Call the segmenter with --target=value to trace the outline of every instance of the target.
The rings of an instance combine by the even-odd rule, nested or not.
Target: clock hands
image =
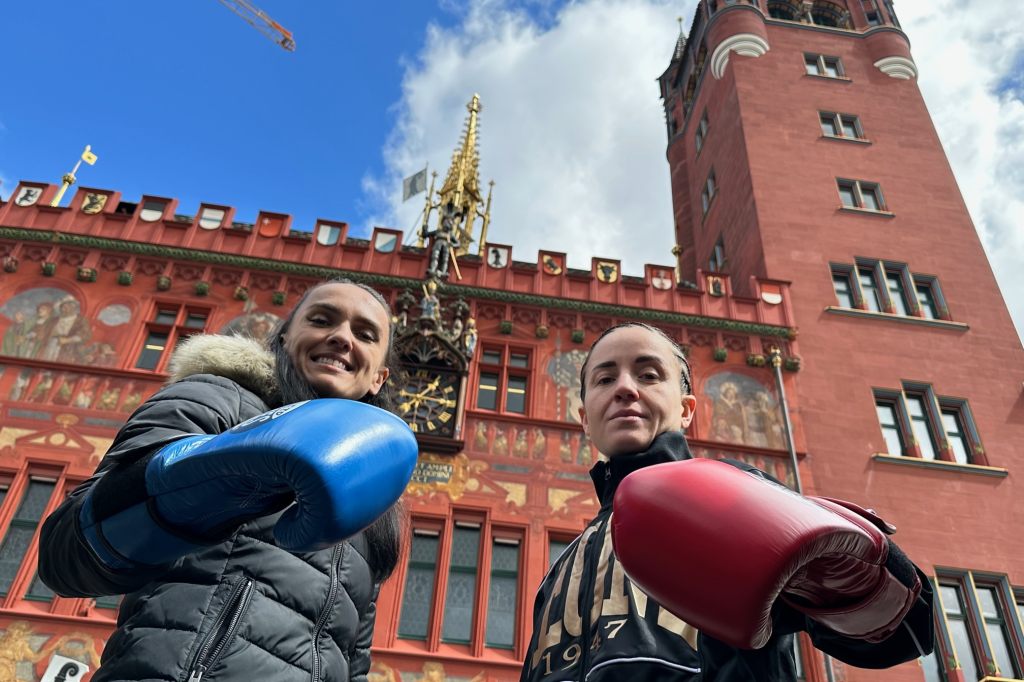
[[[400,404],[399,408],[401,412],[406,413],[419,407],[425,401],[446,403],[449,407],[454,406],[454,401],[449,399],[433,397],[434,396],[428,395],[437,389],[441,381],[441,376],[437,376],[419,392],[413,393],[403,389],[399,390],[399,395],[409,399],[409,400]]]
[[[431,396],[423,396],[422,400],[432,402],[439,403],[447,407],[455,407],[455,400],[446,398]]]
[[[441,380],[441,376],[438,376],[421,391],[417,393],[411,393],[402,388],[399,392],[400,395],[413,399],[422,399],[428,397],[428,394],[436,390]]]

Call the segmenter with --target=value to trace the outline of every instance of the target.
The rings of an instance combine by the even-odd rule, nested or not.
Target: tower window
[[[819,119],[823,136],[863,140],[864,138],[859,118],[855,115],[829,112],[819,112]]]
[[[902,390],[875,390],[876,413],[888,454],[971,465],[982,464],[984,456],[968,403],[963,399],[936,395],[929,384],[904,383]]]
[[[903,444],[903,437],[899,421],[896,402],[887,398],[876,399],[876,412],[886,445],[888,454],[903,456],[905,452]]]
[[[940,584],[941,600],[955,656],[961,670],[967,680],[979,680],[977,661],[977,654],[968,623],[968,613],[965,607],[962,587],[958,584]]]
[[[905,263],[857,257],[855,267],[845,263],[834,263],[830,265],[834,289],[839,306],[845,308],[856,308],[906,317],[947,320],[949,319],[936,276],[913,274]],[[857,277],[853,278],[855,270]]]
[[[858,280],[864,304],[867,309],[874,312],[880,312],[882,308],[878,287],[876,283],[874,269],[870,267],[857,267]]]
[[[937,573],[936,606],[941,605],[941,615],[936,613],[935,651],[922,661],[926,682],[936,682],[958,679],[970,680],[985,679],[1019,679],[1024,668],[1024,660],[1017,645],[1015,605],[1019,612],[1020,593],[1018,589],[1011,588],[1006,577],[957,569],[939,569]]]
[[[708,128],[708,121],[707,114],[705,111],[697,126],[695,137],[695,147],[698,154],[701,151],[704,143]]]
[[[810,11],[810,15],[812,23],[819,26],[847,29],[851,28],[850,21],[850,14],[845,8],[835,3],[828,0],[816,0]]]
[[[800,13],[798,9],[791,0],[769,0],[768,5],[768,12],[770,17],[774,19],[778,19],[790,21],[798,21],[800,17]]]
[[[996,586],[984,586],[978,585],[976,591],[982,617],[985,623],[986,634],[1000,675],[1012,677],[1017,677],[1021,674],[1012,653],[1011,638],[1008,624],[1001,600],[997,594]]]
[[[726,260],[725,254],[723,237],[720,235],[712,250],[708,266],[710,272],[724,272]]]
[[[906,292],[903,280],[902,272],[898,270],[885,270],[885,276],[886,284],[889,297],[889,302],[892,313],[905,316],[909,314]]]
[[[851,309],[856,307],[856,302],[854,296],[854,290],[851,284],[850,271],[844,268],[843,270],[833,269],[832,275],[834,291],[839,305],[845,308]]]
[[[905,398],[907,409],[911,424],[911,430],[915,440],[920,449],[921,458],[936,460],[935,435],[933,431],[929,412],[926,406],[926,396],[919,394],[907,394]]]
[[[869,25],[872,26],[880,25],[882,23],[880,14],[878,10],[877,0],[862,0],[862,6]]]
[[[879,212],[886,211],[881,191],[878,184],[856,180],[837,179],[837,186],[843,207]]]
[[[938,303],[938,296],[937,281],[933,278],[926,278],[922,276],[914,276],[915,290],[919,309],[922,317],[929,319],[947,319],[949,315],[944,315]]]
[[[711,170],[708,176],[701,196],[702,208],[702,213],[706,215],[710,207],[712,201],[717,193],[717,187],[714,170]]]
[[[845,73],[841,61],[839,57],[808,53],[804,53],[806,74],[810,75],[834,78],[845,78]]]

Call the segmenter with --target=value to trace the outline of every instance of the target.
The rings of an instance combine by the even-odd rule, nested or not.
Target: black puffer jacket
[[[94,475],[80,486],[46,521],[41,533],[40,576],[52,589],[64,596],[126,595],[120,609],[117,629],[107,644],[93,682],[120,680],[186,681],[269,680],[288,682],[366,680],[378,588],[362,533],[328,550],[294,555],[275,546],[272,530],[278,517],[266,517],[242,526],[226,540],[164,567],[115,573],[101,565],[80,537],[77,520],[85,492],[94,486],[96,505],[120,496],[139,494],[125,489],[125,482],[134,481],[129,466],[184,435],[220,433],[275,406],[271,356],[253,342],[229,337],[196,337],[175,355],[176,379],[141,406],[123,427]]]
[[[520,682],[607,682],[627,680],[650,682],[794,682],[797,678],[793,650],[793,633],[807,631],[816,647],[851,665],[868,668],[887,668],[929,653],[933,647],[932,594],[927,579],[918,571],[924,590],[896,633],[878,645],[844,637],[778,602],[773,612],[773,635],[765,646],[757,650],[739,650],[700,632],[670,613],[630,582],[613,552],[609,522],[615,490],[625,476],[643,467],[692,458],[681,432],[667,432],[658,436],[647,451],[598,463],[590,470],[601,505],[598,515],[552,565],[537,594],[534,612],[534,631],[524,663]],[[917,568],[892,544],[888,569],[909,579]],[[737,461],[729,463],[761,475],[759,471]],[[662,557],[667,561],[685,561],[685,557]]]

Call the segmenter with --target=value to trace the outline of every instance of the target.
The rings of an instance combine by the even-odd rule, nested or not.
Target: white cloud
[[[1012,80],[1020,82],[1024,44],[1024,33],[1009,18],[1020,10],[1016,0],[964,4],[961,0],[901,0],[896,8],[904,29],[911,40],[913,53],[920,70],[919,84],[974,223],[978,230],[1019,335],[1024,337],[1024,106],[1019,89],[1000,92],[1000,85]]]
[[[672,264],[673,222],[665,148],[664,116],[655,79],[667,65],[678,31],[677,14],[691,15],[696,2],[593,0],[567,5],[541,27],[525,13],[502,2],[479,0],[468,3],[463,24],[452,31],[430,26],[425,47],[416,64],[410,64],[404,83],[399,123],[384,152],[391,177],[366,179],[369,195],[388,203],[377,220],[408,230],[416,224],[423,197],[399,205],[395,192],[401,178],[428,163],[444,179],[472,93],[479,92],[483,106],[480,137],[482,181],[495,180],[493,217],[488,241],[513,244],[515,259],[534,261],[539,248],[568,252],[570,266],[588,268],[591,256],[622,257],[626,274],[642,274],[643,262]]]
[[[642,275],[643,263],[672,264],[673,222],[663,113],[655,79],[667,65],[678,31],[676,15],[689,27],[696,0],[576,0],[553,10],[548,0],[532,0],[533,16],[505,0],[464,0],[450,6],[463,14],[461,24],[447,30],[431,24],[423,50],[407,67],[397,125],[384,150],[388,176],[364,179],[367,201],[377,209],[376,222],[410,230],[417,226],[422,196],[402,204],[396,191],[402,178],[428,163],[444,177],[466,113],[465,105],[474,91],[481,94],[481,176],[496,181],[490,241],[515,245],[515,259],[533,261],[539,248],[567,252],[570,266],[588,268],[592,256],[621,258],[626,274]],[[1020,333],[1024,331],[1024,131],[1024,104],[1018,99],[1024,37],[1005,17],[1015,16],[1016,0],[963,4],[961,0],[900,0],[896,6],[920,69],[920,86]],[[1017,87],[998,89],[1015,79]]]

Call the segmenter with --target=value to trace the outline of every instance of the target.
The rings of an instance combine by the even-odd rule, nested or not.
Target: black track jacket
[[[534,632],[525,660],[520,682],[545,682],[634,680],[648,682],[792,682],[797,678],[793,652],[793,633],[806,630],[817,648],[850,665],[867,668],[886,668],[931,652],[933,639],[932,594],[928,579],[892,544],[889,567],[896,575],[918,572],[923,591],[899,630],[884,642],[873,644],[839,635],[779,602],[773,615],[773,637],[759,650],[739,650],[703,634],[668,612],[629,581],[613,553],[609,522],[616,485],[628,474],[645,466],[692,458],[681,432],[667,432],[657,437],[648,451],[596,464],[590,472],[602,505],[598,514],[550,568],[537,594],[534,611]],[[746,470],[758,471],[744,464],[729,462]],[[678,561],[686,558],[663,556],[665,561]]]

